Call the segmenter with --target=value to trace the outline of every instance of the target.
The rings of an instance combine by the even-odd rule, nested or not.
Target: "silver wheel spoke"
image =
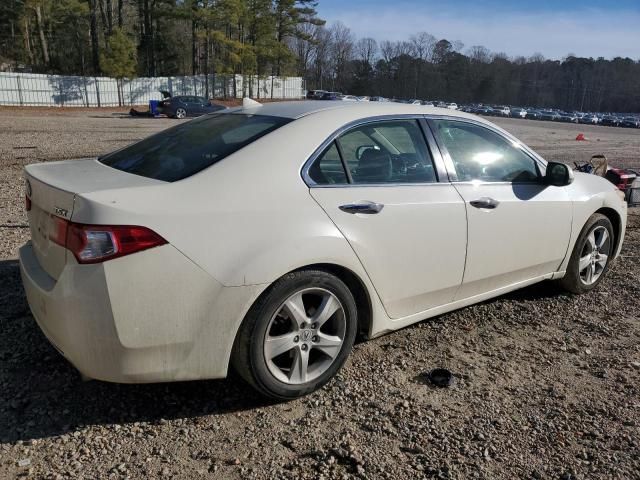
[[[318,329],[322,327],[322,326],[341,306],[337,300],[333,295],[327,294],[322,300],[322,302],[318,308],[318,310],[312,319],[312,322],[317,324]]]
[[[579,272],[583,272],[586,268],[590,267],[591,261],[591,255],[587,255],[579,259]]]
[[[318,332],[318,341],[313,346],[313,348],[320,350],[332,359],[336,357],[340,351],[343,342],[341,338],[337,336],[333,336]]]
[[[609,236],[607,231],[604,227],[602,230],[602,233],[596,244],[597,248],[600,249],[603,247]]]
[[[296,349],[292,366],[289,375],[289,380],[293,383],[302,383],[306,382],[308,366],[309,356],[308,351],[303,351],[299,349]]]
[[[265,344],[264,350],[266,358],[272,359],[290,350],[296,346],[294,342],[295,332],[294,332],[279,336],[267,337]]]
[[[298,327],[309,321],[309,319],[306,313],[302,298],[302,294],[298,293],[287,300],[285,304],[284,303],[284,308],[289,315],[292,320],[296,323]]]
[[[592,282],[595,271],[595,265],[591,264],[586,271],[586,281],[587,283],[591,283]]]
[[[590,251],[592,251],[596,248],[595,231],[591,231],[587,238],[587,242],[589,246]]]
[[[604,269],[606,265],[608,260],[608,256],[603,254],[599,254],[596,260],[597,265],[598,264]]]

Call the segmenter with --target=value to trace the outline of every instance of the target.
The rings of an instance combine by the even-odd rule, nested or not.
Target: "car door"
[[[545,185],[542,180],[543,164],[539,162],[517,141],[483,124],[459,119],[431,119],[429,123],[440,147],[454,186],[465,201],[468,223],[468,236],[467,257],[463,282],[455,298],[459,300],[536,278],[556,271],[567,253],[572,223],[572,204],[565,188]]]
[[[188,105],[188,108],[187,108],[189,115],[201,115],[203,112],[202,102],[200,101],[200,97],[190,96],[186,97]]]
[[[312,196],[325,211],[346,238],[366,270],[390,318],[400,318],[451,302],[462,281],[466,244],[466,219],[464,203],[454,187],[447,180],[440,154],[432,155],[425,141],[426,122],[413,118],[397,118],[386,120],[370,121],[351,127],[336,138],[328,140],[324,148],[306,165],[304,174]]]

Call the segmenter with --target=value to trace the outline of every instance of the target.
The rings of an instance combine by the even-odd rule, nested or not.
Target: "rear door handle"
[[[347,204],[339,206],[339,209],[345,212],[353,214],[359,213],[366,214],[376,214],[383,210],[384,205],[379,203],[368,201],[363,201],[361,202]]]
[[[499,203],[498,201],[488,197],[483,197],[476,200],[470,201],[470,204],[476,208],[483,209],[494,209],[498,207]]]

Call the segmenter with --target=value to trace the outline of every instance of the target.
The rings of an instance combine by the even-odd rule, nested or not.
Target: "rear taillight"
[[[159,235],[146,227],[132,226],[85,225],[67,221],[59,217],[53,217],[53,227],[49,238],[54,242],[64,247],[73,253],[79,263],[84,264],[97,263],[148,249],[157,246],[163,245],[168,242]]]
[[[28,197],[30,196],[25,195],[25,209],[28,213],[30,211],[32,207],[32,203],[30,198]]]

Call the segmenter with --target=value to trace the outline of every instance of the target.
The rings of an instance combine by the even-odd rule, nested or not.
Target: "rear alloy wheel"
[[[182,119],[186,118],[187,114],[187,113],[186,109],[182,108],[177,108],[175,114],[176,118],[181,119]]]
[[[572,254],[569,263],[565,277],[560,280],[561,286],[571,292],[579,294],[592,290],[602,279],[608,269],[610,260],[614,252],[614,236],[612,224],[606,216],[599,214],[595,214],[590,217],[577,240]]]
[[[319,388],[332,378],[342,366],[350,351],[355,338],[357,322],[357,314],[355,302],[349,289],[340,279],[324,271],[309,270],[290,273],[279,280],[258,300],[247,316],[241,328],[235,345],[233,362],[236,369],[244,379],[265,395],[277,399],[288,399],[302,396]]]

